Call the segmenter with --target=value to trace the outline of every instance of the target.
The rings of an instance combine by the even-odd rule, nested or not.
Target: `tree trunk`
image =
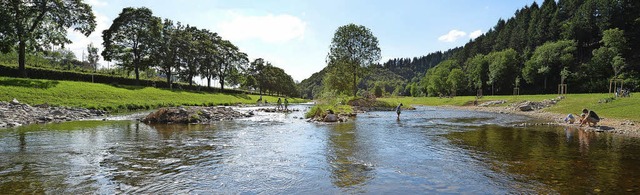
[[[220,82],[219,80],[221,90],[224,90],[224,77],[220,77]]]
[[[20,35],[19,46],[19,51],[18,58],[20,77],[26,78],[27,76],[27,74],[25,66],[26,45],[26,44],[24,40],[22,39],[25,39],[21,36]]]
[[[140,85],[139,76],[139,70],[137,62],[134,66],[135,66],[134,69],[134,70],[136,77],[136,85],[138,86]]]
[[[207,87],[210,88],[211,88],[211,76],[208,76],[207,79]]]
[[[547,76],[545,76],[544,81],[544,92],[548,91],[547,90]]]
[[[353,92],[353,96],[356,97],[357,93],[357,86],[356,82],[357,78],[356,80],[357,70],[357,65],[354,69],[354,72],[353,77],[354,75],[353,82],[354,85],[352,86],[354,87]]]
[[[171,91],[172,88],[171,79],[171,73],[170,68],[167,72],[167,82]]]

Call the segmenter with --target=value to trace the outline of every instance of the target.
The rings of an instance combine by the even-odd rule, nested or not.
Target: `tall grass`
[[[546,111],[559,114],[578,113],[584,108],[596,111],[602,117],[607,118],[624,119],[640,121],[640,98],[638,93],[634,93],[631,97],[619,98],[612,98],[612,94],[600,93],[594,93],[590,94],[567,94],[564,99],[559,102],[554,106],[543,109]],[[472,105],[476,96],[459,96],[452,98],[424,97],[407,97],[385,98],[379,98],[379,100],[388,102],[394,104],[402,103],[412,105],[440,106],[447,105],[459,106]],[[539,101],[558,97],[554,94],[548,94],[544,95],[531,95],[509,96],[485,96],[479,100],[479,103],[495,100],[506,100],[507,103],[499,106],[507,106],[508,104],[527,101]],[[612,100],[607,102],[606,100]]]
[[[118,86],[103,84],[80,82],[47,80],[0,77],[0,101],[11,101],[14,97],[21,102],[33,105],[46,103],[55,106],[64,106],[100,109],[116,112],[143,109],[151,109],[164,106],[193,105],[207,106],[218,105],[254,104],[259,97],[258,95],[235,94],[211,93],[184,91],[152,88],[154,87]],[[264,96],[263,100],[275,103],[278,97],[268,96]],[[288,102],[295,103],[305,102],[304,99],[292,99]]]

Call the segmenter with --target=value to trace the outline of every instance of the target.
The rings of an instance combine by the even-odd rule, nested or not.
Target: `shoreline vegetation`
[[[37,79],[26,79],[20,78],[0,77],[0,101],[9,101],[16,99],[23,103],[34,105],[45,104],[56,107],[60,106],[71,107],[77,107],[90,109],[103,110],[112,113],[116,113],[140,110],[149,110],[164,107],[187,106],[228,106],[244,104],[255,104],[261,95],[245,94],[235,94],[215,93],[198,91],[176,90],[163,89],[151,87],[144,87],[81,82]],[[273,103],[277,102],[278,96],[263,95],[263,101],[267,101]],[[303,103],[309,100],[297,98],[289,98],[289,103]]]
[[[83,82],[0,77],[0,103],[5,106],[0,107],[0,128],[11,127],[31,124],[79,120],[111,114],[155,109],[164,107],[193,106],[209,107],[220,106],[234,106],[252,104],[256,104],[261,95],[243,94],[232,94],[177,90],[162,89],[150,87],[144,87],[91,83]],[[278,96],[262,95],[263,101],[268,101],[270,106],[277,102]],[[308,102],[308,100],[297,98],[288,98],[290,104]]]
[[[393,104],[401,102],[404,104],[441,107],[453,109],[524,115],[533,118],[549,121],[550,124],[579,128],[589,131],[607,132],[640,138],[640,112],[634,109],[640,108],[640,97],[636,94],[632,94],[631,97],[615,98],[611,94],[601,93],[593,93],[591,94],[568,94],[562,97],[555,94],[541,95],[497,96],[485,96],[477,101],[477,105],[474,105],[475,96],[463,96],[450,98],[428,97],[403,97],[379,98],[380,101],[384,101]],[[583,108],[596,111],[602,119],[595,127],[589,127],[586,125],[579,127],[579,124],[569,124],[562,121],[570,112],[577,117]],[[520,107],[524,105],[540,105],[527,111],[522,111]]]
[[[616,98],[611,94],[603,93],[592,93],[590,94],[568,94],[564,96],[559,96],[555,94],[508,96],[485,96],[477,100],[472,96],[460,96],[451,98],[431,97],[392,97],[372,99],[358,98],[350,100],[345,104],[341,101],[333,101],[321,100],[304,115],[314,121],[321,121],[326,114],[326,110],[330,109],[342,116],[354,116],[358,113],[370,111],[392,111],[400,103],[404,104],[403,109],[416,109],[411,106],[433,106],[453,109],[523,115],[549,122],[542,124],[523,123],[516,126],[545,125],[556,125],[583,129],[587,131],[605,132],[640,138],[640,113],[634,108],[640,108],[640,97],[633,93],[630,97]],[[590,127],[586,124],[581,127],[577,123],[569,124],[563,120],[569,113],[577,117],[583,108],[596,111],[602,119],[595,127]]]

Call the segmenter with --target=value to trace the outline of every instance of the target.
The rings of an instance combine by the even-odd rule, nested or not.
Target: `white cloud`
[[[438,38],[439,41],[448,42],[453,42],[462,37],[466,36],[468,34],[463,31],[455,30],[456,29],[449,31],[447,34],[443,35]]]
[[[88,0],[85,2],[93,7],[102,7],[108,5],[108,3],[103,1],[97,0]]]
[[[87,46],[91,43],[98,48],[98,54],[99,56],[103,49],[102,42],[103,42],[102,35],[102,31],[110,27],[111,21],[107,16],[97,13],[94,9],[94,14],[96,17],[96,27],[94,31],[87,37],[81,33],[72,29],[68,29],[67,32],[69,38],[72,42],[71,44],[65,45],[65,48],[69,49],[74,52],[78,60],[82,60],[83,54],[84,53],[86,59],[87,52]],[[107,63],[100,57],[100,61],[98,62],[102,67],[106,67]]]
[[[482,35],[484,33],[480,30],[475,30],[477,31],[474,31],[470,33],[469,32],[469,37],[472,39],[474,39]]]
[[[306,27],[306,23],[297,17],[285,14],[281,15],[274,15],[270,14],[263,16],[249,16],[236,13],[232,13],[232,19],[218,24],[219,32],[223,39],[227,39],[233,41],[240,41],[256,39],[269,43],[279,43],[289,41],[295,39],[303,39]]]

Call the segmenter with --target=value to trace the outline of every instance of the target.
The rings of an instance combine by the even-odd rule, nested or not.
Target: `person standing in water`
[[[396,107],[397,119],[398,120],[400,120],[399,115],[400,117],[401,111],[401,107],[404,105],[401,103]]]

